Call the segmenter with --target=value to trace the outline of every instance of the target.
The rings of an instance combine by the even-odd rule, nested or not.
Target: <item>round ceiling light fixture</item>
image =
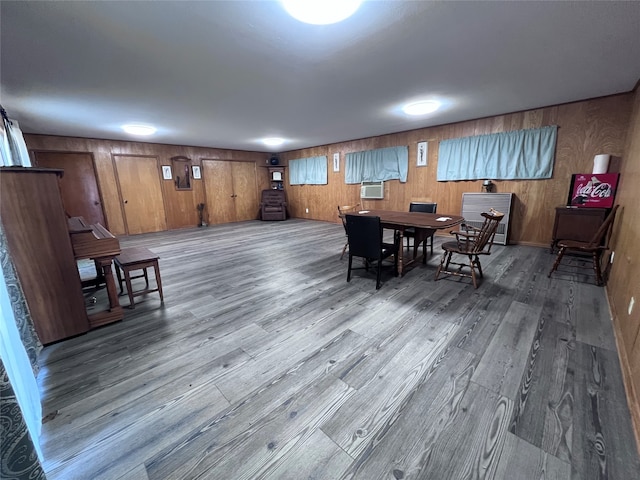
[[[268,138],[264,138],[262,141],[265,145],[270,146],[278,146],[283,144],[284,143],[284,139],[276,137],[272,137]]]
[[[153,135],[158,130],[154,127],[145,125],[133,124],[122,125],[122,128],[125,132],[133,135],[142,136],[146,136]]]
[[[428,101],[422,101],[409,104],[403,107],[403,112],[409,115],[413,115],[415,116],[428,114],[434,112],[440,108],[441,104],[440,102],[430,100]]]
[[[326,25],[340,22],[354,14],[362,3],[362,0],[281,0],[281,3],[286,11],[293,17],[302,22],[317,25]]]

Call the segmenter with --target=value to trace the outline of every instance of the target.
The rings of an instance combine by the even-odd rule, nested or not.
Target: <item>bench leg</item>
[[[134,299],[131,281],[130,275],[130,271],[126,266],[124,269],[124,274],[127,290],[127,292],[130,302],[129,308],[133,309],[135,308]]]
[[[123,295],[124,291],[123,293],[122,277],[120,268],[117,263],[114,262],[116,274],[117,277],[120,290],[120,291],[119,295]]]

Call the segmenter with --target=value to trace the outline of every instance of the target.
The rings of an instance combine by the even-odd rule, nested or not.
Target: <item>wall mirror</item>
[[[176,191],[177,190],[192,190],[192,183],[191,168],[192,166],[191,161],[188,157],[182,156],[176,156],[171,158],[171,163]]]

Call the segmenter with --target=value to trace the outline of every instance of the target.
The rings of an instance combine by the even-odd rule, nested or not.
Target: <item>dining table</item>
[[[464,222],[464,217],[457,215],[437,213],[391,211],[385,210],[361,210],[353,214],[379,217],[383,228],[392,229],[398,233],[399,248],[401,252],[398,256],[398,275],[402,276],[407,267],[418,260],[417,252],[419,245],[435,231],[454,227]],[[409,228],[415,229],[415,234],[412,257],[407,260],[404,257],[403,241],[404,235],[404,231]],[[423,248],[422,262],[426,264],[426,253]]]

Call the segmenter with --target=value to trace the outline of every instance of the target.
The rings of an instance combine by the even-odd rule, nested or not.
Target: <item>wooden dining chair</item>
[[[468,225],[462,224],[463,231],[454,231],[449,232],[457,237],[455,242],[446,242],[442,244],[444,252],[441,262],[435,274],[435,280],[438,280],[441,273],[444,274],[471,278],[475,289],[478,287],[477,282],[477,277],[483,278],[483,274],[479,258],[480,255],[489,255],[498,225],[506,215],[491,208],[489,212],[484,212],[480,215],[485,218],[483,225],[479,228]],[[467,256],[469,262],[465,263],[455,262],[451,261],[453,254]],[[469,274],[463,271],[464,268],[470,268]],[[450,265],[455,265],[457,269],[450,269]]]
[[[590,256],[592,260],[592,267],[595,273],[596,281],[597,286],[603,285],[603,281],[601,267],[601,259],[602,255],[609,247],[609,242],[617,209],[620,205],[615,205],[589,242],[570,240],[559,240],[557,244],[559,249],[556,259],[548,275],[549,278],[553,272],[556,271],[566,253],[571,253],[586,256]],[[579,268],[591,268],[589,267],[578,267]]]
[[[411,202],[409,206],[409,212],[436,213],[437,207],[437,203],[415,202]],[[407,240],[406,244],[406,248],[409,249],[410,248],[409,241],[410,238],[413,238],[415,243],[415,239],[416,233],[415,228],[409,228],[404,229],[404,235]],[[424,240],[423,245],[423,254],[426,258],[426,249],[427,241],[429,241],[431,254],[433,254],[433,242],[435,231],[434,229],[431,234]]]
[[[347,231],[345,215],[348,213],[354,213],[358,208],[361,204],[355,204],[357,205],[338,206],[338,215],[342,222],[345,231],[345,235],[347,235]],[[348,247],[348,240],[347,240],[342,250],[340,257],[341,261]]]
[[[351,281],[352,261],[354,256],[365,258],[365,270],[369,269],[370,263],[377,262],[377,272],[376,289],[379,289],[381,285],[381,268],[382,260],[392,255],[394,256],[394,275],[398,276],[398,267],[399,235],[394,234],[394,243],[392,244],[383,242],[383,229],[380,221],[380,217],[347,214],[345,215],[349,252],[347,282]]]

